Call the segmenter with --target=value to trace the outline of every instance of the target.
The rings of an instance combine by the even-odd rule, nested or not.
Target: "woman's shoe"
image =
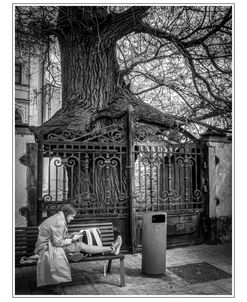
[[[113,243],[112,248],[113,248],[113,252],[112,253],[116,255],[118,255],[120,251],[122,243],[122,238],[120,235],[116,238],[118,239]]]

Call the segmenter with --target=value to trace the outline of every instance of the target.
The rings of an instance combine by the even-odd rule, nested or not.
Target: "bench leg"
[[[112,260],[111,258],[108,262],[107,271],[107,273],[110,273],[111,272],[111,268]]]
[[[124,259],[120,259],[120,286],[123,287],[125,286],[125,272],[124,263]]]

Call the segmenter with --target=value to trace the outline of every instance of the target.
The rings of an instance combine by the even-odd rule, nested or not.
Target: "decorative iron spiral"
[[[196,189],[193,194],[193,198],[195,199],[199,199],[201,196],[201,191],[197,189]]]
[[[48,140],[58,140],[58,135],[54,133],[50,133],[47,137]]]
[[[51,202],[52,200],[52,196],[48,194],[44,195],[43,198],[44,202]]]
[[[116,167],[118,165],[119,159],[115,157],[114,157],[110,159],[111,164],[109,165],[112,167]]]
[[[105,158],[101,158],[97,160],[97,165],[104,167],[105,165]]]
[[[141,158],[141,162],[142,162],[144,166],[149,166],[150,162],[150,158],[146,156],[144,156]]]
[[[112,131],[111,136],[112,143],[113,142],[123,142],[125,141],[125,137],[126,137],[124,129],[115,129],[115,131]]]
[[[179,139],[180,143],[184,144],[188,143],[189,140],[188,137],[183,134],[179,137]]]
[[[62,132],[61,138],[66,139],[64,140],[72,139],[76,136],[74,135],[70,132],[67,130],[66,130]]]
[[[70,167],[74,167],[76,162],[77,160],[78,162],[78,158],[74,156],[70,156],[69,158],[68,156],[67,166]]]
[[[54,165],[58,167],[61,167],[63,163],[61,158],[58,158],[54,160]]]
[[[126,194],[124,193],[120,193],[119,196],[119,203],[122,204],[125,202],[126,202]]]
[[[95,193],[91,193],[90,195],[90,199],[92,203],[95,203],[97,201],[97,197]]]

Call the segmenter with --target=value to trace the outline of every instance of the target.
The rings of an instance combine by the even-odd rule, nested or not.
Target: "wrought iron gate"
[[[166,146],[150,145],[141,145],[135,146],[134,156],[135,156],[135,189],[134,206],[136,211],[164,211],[173,212],[199,209],[203,209],[204,203],[202,200],[202,182],[200,173],[202,164],[202,155],[200,146],[192,145],[167,145]]]
[[[73,203],[77,209],[77,220],[84,220],[96,221],[104,219],[115,222],[115,226],[121,230],[128,230],[129,220],[129,201],[127,172],[126,165],[127,167],[128,156],[126,138],[126,117],[116,123],[106,127],[104,129],[91,131],[82,135],[74,134],[67,131],[62,133],[51,133],[46,137],[39,140],[39,160],[38,179],[40,180],[38,191],[38,212],[39,222],[51,215],[59,209],[62,204],[69,203]],[[125,238],[126,243],[129,238]]]
[[[205,195],[206,187],[204,173],[205,163],[203,149],[199,141],[193,142],[172,142],[167,131],[158,134],[154,128],[134,121],[133,131],[132,166],[133,170],[132,199],[132,247],[135,251],[141,244],[142,222],[142,217],[144,212],[153,211],[165,211],[168,215],[168,235],[169,233],[169,226],[176,229],[173,235],[181,233],[185,234],[197,232],[196,237],[200,236],[200,213],[204,213],[205,203]],[[171,217],[175,217],[174,222]],[[182,136],[178,139],[182,140]],[[182,232],[179,229],[183,228]]]
[[[160,132],[155,127],[142,124],[134,120],[130,112],[120,119],[114,121],[111,125],[82,134],[67,132],[54,132],[38,138],[38,223],[58,210],[61,205],[72,202],[77,208],[78,212],[77,219],[94,221],[103,220],[111,221],[115,227],[119,229],[123,236],[125,247],[134,251],[141,245],[142,214],[146,211],[164,211],[171,215],[177,216],[183,214],[203,212],[205,202],[203,193],[205,184],[203,174],[204,159],[201,145],[197,142],[183,143],[172,143],[169,136],[169,131]]]
[[[127,178],[126,171],[123,166],[127,154],[126,147],[114,146],[103,146],[76,144],[66,145],[52,143],[43,145],[46,150],[42,152],[43,160],[43,172],[42,195],[39,200],[45,210],[53,209],[57,209],[60,204],[71,202],[77,206],[80,215],[92,214],[93,215],[126,213],[128,207],[127,196]]]

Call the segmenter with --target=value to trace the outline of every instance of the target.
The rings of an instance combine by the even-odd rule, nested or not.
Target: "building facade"
[[[50,86],[44,70],[44,65],[41,59],[37,58],[33,58],[21,62],[17,61],[15,63],[15,74],[14,93],[15,101],[14,105],[15,113],[15,226],[24,226],[28,223],[25,217],[25,209],[27,201],[27,166],[24,165],[21,159],[25,156],[27,149],[27,144],[36,142],[34,136],[29,127],[30,126],[38,126],[50,118],[60,107],[60,95],[61,91],[60,87]],[[51,103],[51,97],[52,96],[53,100]]]

